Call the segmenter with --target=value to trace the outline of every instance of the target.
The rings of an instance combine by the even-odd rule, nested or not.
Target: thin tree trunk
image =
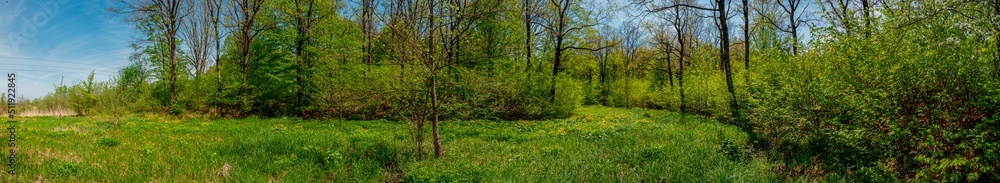
[[[432,123],[434,143],[435,156],[440,158],[443,154],[443,148],[441,143],[439,127],[439,111],[440,103],[437,88],[437,82],[436,71],[431,71],[436,73],[433,73],[431,77],[431,82],[432,88],[431,92],[432,96],[432,104],[433,106],[432,111],[433,119]]]
[[[743,0],[743,8],[742,6],[744,25],[743,29],[744,41],[744,53],[745,75],[745,79],[746,85],[749,85],[750,65],[750,46],[751,40],[750,42],[749,27],[749,21],[748,0]]]
[[[526,63],[526,67],[525,71],[530,71],[531,65],[531,61],[532,53],[531,48],[534,44],[531,44],[532,36],[533,30],[532,32],[531,19],[533,10],[529,0],[524,0],[522,5],[524,10],[524,20],[526,33],[525,31],[526,38],[525,41],[525,47],[526,51],[525,53]]]
[[[871,2],[868,0],[861,0],[862,4],[863,18],[865,22],[864,34],[866,38],[870,36],[870,32],[869,29],[871,29],[871,22],[870,18],[871,18],[870,10]]]
[[[669,51],[667,54],[666,64],[667,66],[667,72],[669,80],[669,85],[670,83],[671,90],[674,89],[674,78],[671,61],[671,53],[669,53],[673,51]],[[671,50],[671,48],[668,48],[668,50]]]
[[[732,67],[731,62],[730,47],[729,42],[730,42],[728,22],[728,15],[726,15],[726,5],[725,0],[717,0],[718,8],[721,38],[720,53],[721,60],[724,67],[726,77],[727,87],[730,94],[730,106],[731,112],[734,117],[740,117],[739,110],[740,110],[737,102],[733,80],[732,75]]]
[[[798,51],[799,41],[797,32],[798,24],[795,20],[796,18],[795,14],[799,5],[794,2],[790,0],[789,3],[790,8],[789,9],[789,21],[793,40],[792,47],[792,55],[796,57]]]

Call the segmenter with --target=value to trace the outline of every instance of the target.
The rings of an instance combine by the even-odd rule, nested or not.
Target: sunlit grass
[[[155,117],[133,117],[122,120],[116,129],[110,120],[78,117],[66,118],[28,118],[19,124],[18,147],[19,174],[13,179],[5,174],[7,180],[70,182],[262,182],[274,180],[289,182],[378,182],[403,180],[417,182],[661,182],[768,182],[775,179],[768,162],[761,158],[729,159],[720,151],[723,139],[745,145],[747,136],[736,128],[698,117],[651,110],[633,110],[599,107],[583,107],[568,119],[533,121],[449,121],[442,124],[442,133],[446,156],[418,161],[414,153],[415,146],[405,123],[391,121],[307,121],[293,119],[187,120],[172,120]],[[431,156],[430,134],[424,150]]]

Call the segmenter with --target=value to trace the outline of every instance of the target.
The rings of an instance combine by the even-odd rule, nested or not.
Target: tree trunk
[[[249,49],[249,41],[245,43],[243,50],[242,73],[242,77],[241,92],[243,96],[242,100],[240,102],[243,112],[249,112],[251,109],[251,105],[249,104],[250,96],[249,85],[248,81],[249,73],[249,62],[250,58]]]
[[[532,52],[531,47],[533,46],[531,43],[531,39],[532,39],[530,23],[526,21],[526,32],[527,30],[525,42],[526,43],[525,47],[526,51],[525,53],[526,63],[526,67],[525,71],[530,71],[531,66],[531,62]]]
[[[431,92],[432,96],[432,112],[433,118],[432,125],[435,155],[437,157],[441,157],[443,154],[443,148],[441,143],[439,127],[439,111],[440,103],[437,88],[436,71],[432,71],[431,82],[432,88]]]
[[[422,160],[424,155],[423,151],[424,147],[424,145],[423,127],[424,127],[422,120],[424,119],[418,119],[422,122],[417,122],[419,123],[417,126],[416,132],[417,148],[417,154],[418,160]]]
[[[748,4],[748,0],[743,0],[743,4],[742,8],[743,12],[744,28],[743,26],[744,44],[744,53],[745,75],[745,79],[746,85],[749,85],[750,65],[750,44],[749,25]]]
[[[530,71],[531,65],[531,61],[532,53],[531,48],[534,44],[531,44],[532,36],[532,32],[533,34],[531,23],[533,10],[529,0],[524,0],[522,5],[524,13],[524,20],[526,33],[525,46],[526,51],[525,53],[526,63],[526,67],[525,71]]]
[[[685,67],[684,59],[685,55],[684,47],[684,43],[683,39],[681,35],[678,35],[678,39],[680,47],[679,48],[679,64],[678,77],[678,81],[680,100],[680,109],[681,113],[683,113],[687,112],[685,98],[685,93],[683,75]],[[677,31],[680,32],[682,31]]]
[[[684,68],[683,57],[684,56],[680,57],[678,76],[678,81],[680,100],[680,109],[681,113],[683,113],[687,112],[685,98],[685,93],[683,76]]]
[[[668,51],[667,56],[666,62],[667,68],[667,72],[669,80],[669,85],[670,83],[671,90],[674,89],[674,79],[672,67],[671,62],[671,53],[669,53],[673,51]],[[669,47],[668,50],[671,50]]]
[[[432,106],[432,131],[435,156],[439,158],[443,155],[443,149],[441,146],[439,130],[439,98],[437,88],[438,60],[435,59],[435,41],[434,36],[437,32],[437,26],[434,18],[430,18],[429,24],[432,29],[428,41],[430,46],[429,57],[429,61],[428,65],[430,70],[430,90]],[[431,1],[429,10],[433,16],[436,7],[434,2]]]
[[[720,58],[723,63],[726,77],[727,87],[731,97],[729,103],[731,111],[733,117],[740,117],[739,108],[736,97],[732,75],[732,70],[729,41],[730,42],[728,22],[728,15],[726,15],[726,5],[725,0],[717,0],[719,15],[721,41],[720,50]]]
[[[167,31],[170,36],[167,36],[169,53],[170,67],[170,86],[169,109],[174,110],[176,99],[176,81],[177,77],[176,66],[177,65],[176,58],[176,47],[175,38],[172,37],[175,33],[171,33],[171,31]]]
[[[871,16],[870,11],[871,2],[868,0],[861,0],[862,4],[862,15],[865,22],[865,27],[863,30],[866,38],[870,36],[871,23],[870,16]]]
[[[795,56],[797,55],[799,41],[797,32],[798,24],[795,20],[795,14],[797,10],[798,4],[793,4],[796,3],[790,0],[789,3],[790,8],[789,15],[790,13],[789,20],[792,37],[792,55]]]
[[[562,36],[557,36],[556,43],[553,69],[552,71],[551,86],[549,94],[550,94],[550,103],[555,103],[556,99],[556,93],[557,77],[560,65],[561,65],[562,45]]]
[[[216,0],[211,0],[214,8],[212,16],[213,20],[213,37],[215,44],[215,65],[217,73],[217,90],[216,97],[222,97],[222,82],[221,75],[223,71],[221,62],[220,61],[221,48],[221,44],[219,40],[220,35],[219,34],[219,27],[221,7],[219,3],[222,1]],[[220,112],[219,106],[216,104],[216,112]]]

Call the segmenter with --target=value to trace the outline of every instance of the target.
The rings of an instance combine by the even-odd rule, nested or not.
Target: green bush
[[[992,57],[986,57],[994,47],[983,44],[986,38],[979,34],[965,34],[969,26],[959,23],[962,16],[936,16],[911,28],[877,30],[869,36],[858,34],[839,34],[829,29],[832,38],[816,43],[814,50],[795,57],[781,56],[767,56],[775,60],[760,63],[750,88],[750,120],[756,133],[762,137],[760,146],[773,149],[785,157],[819,157],[822,167],[864,180],[878,181],[899,178],[906,180],[959,182],[974,181],[994,182],[1000,179],[995,173],[1000,164],[997,157],[995,140],[1000,134],[996,121],[998,115],[997,96],[997,76],[993,75],[991,67]],[[879,24],[894,25],[905,22],[905,18],[890,16],[880,20]],[[810,159],[785,158],[793,164],[810,164],[815,162]]]
[[[120,140],[116,138],[99,138],[97,142],[100,145],[110,147],[114,147],[119,145],[120,144]]]

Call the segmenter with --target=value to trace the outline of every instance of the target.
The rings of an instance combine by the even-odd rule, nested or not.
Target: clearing
[[[568,119],[529,121],[447,121],[442,124],[442,138],[445,150],[445,157],[417,161],[410,124],[392,121],[361,121],[276,119],[168,120],[155,117],[133,117],[122,120],[118,129],[107,119],[80,117],[39,117],[25,118],[18,125],[18,176],[3,175],[8,181],[81,182],[258,182],[270,181],[293,182],[624,182],[771,182],[776,178],[765,158],[748,158],[737,160],[728,159],[722,144],[745,144],[748,136],[735,127],[699,117],[654,110],[595,107],[581,107]],[[426,156],[433,156],[428,132],[425,149]]]

